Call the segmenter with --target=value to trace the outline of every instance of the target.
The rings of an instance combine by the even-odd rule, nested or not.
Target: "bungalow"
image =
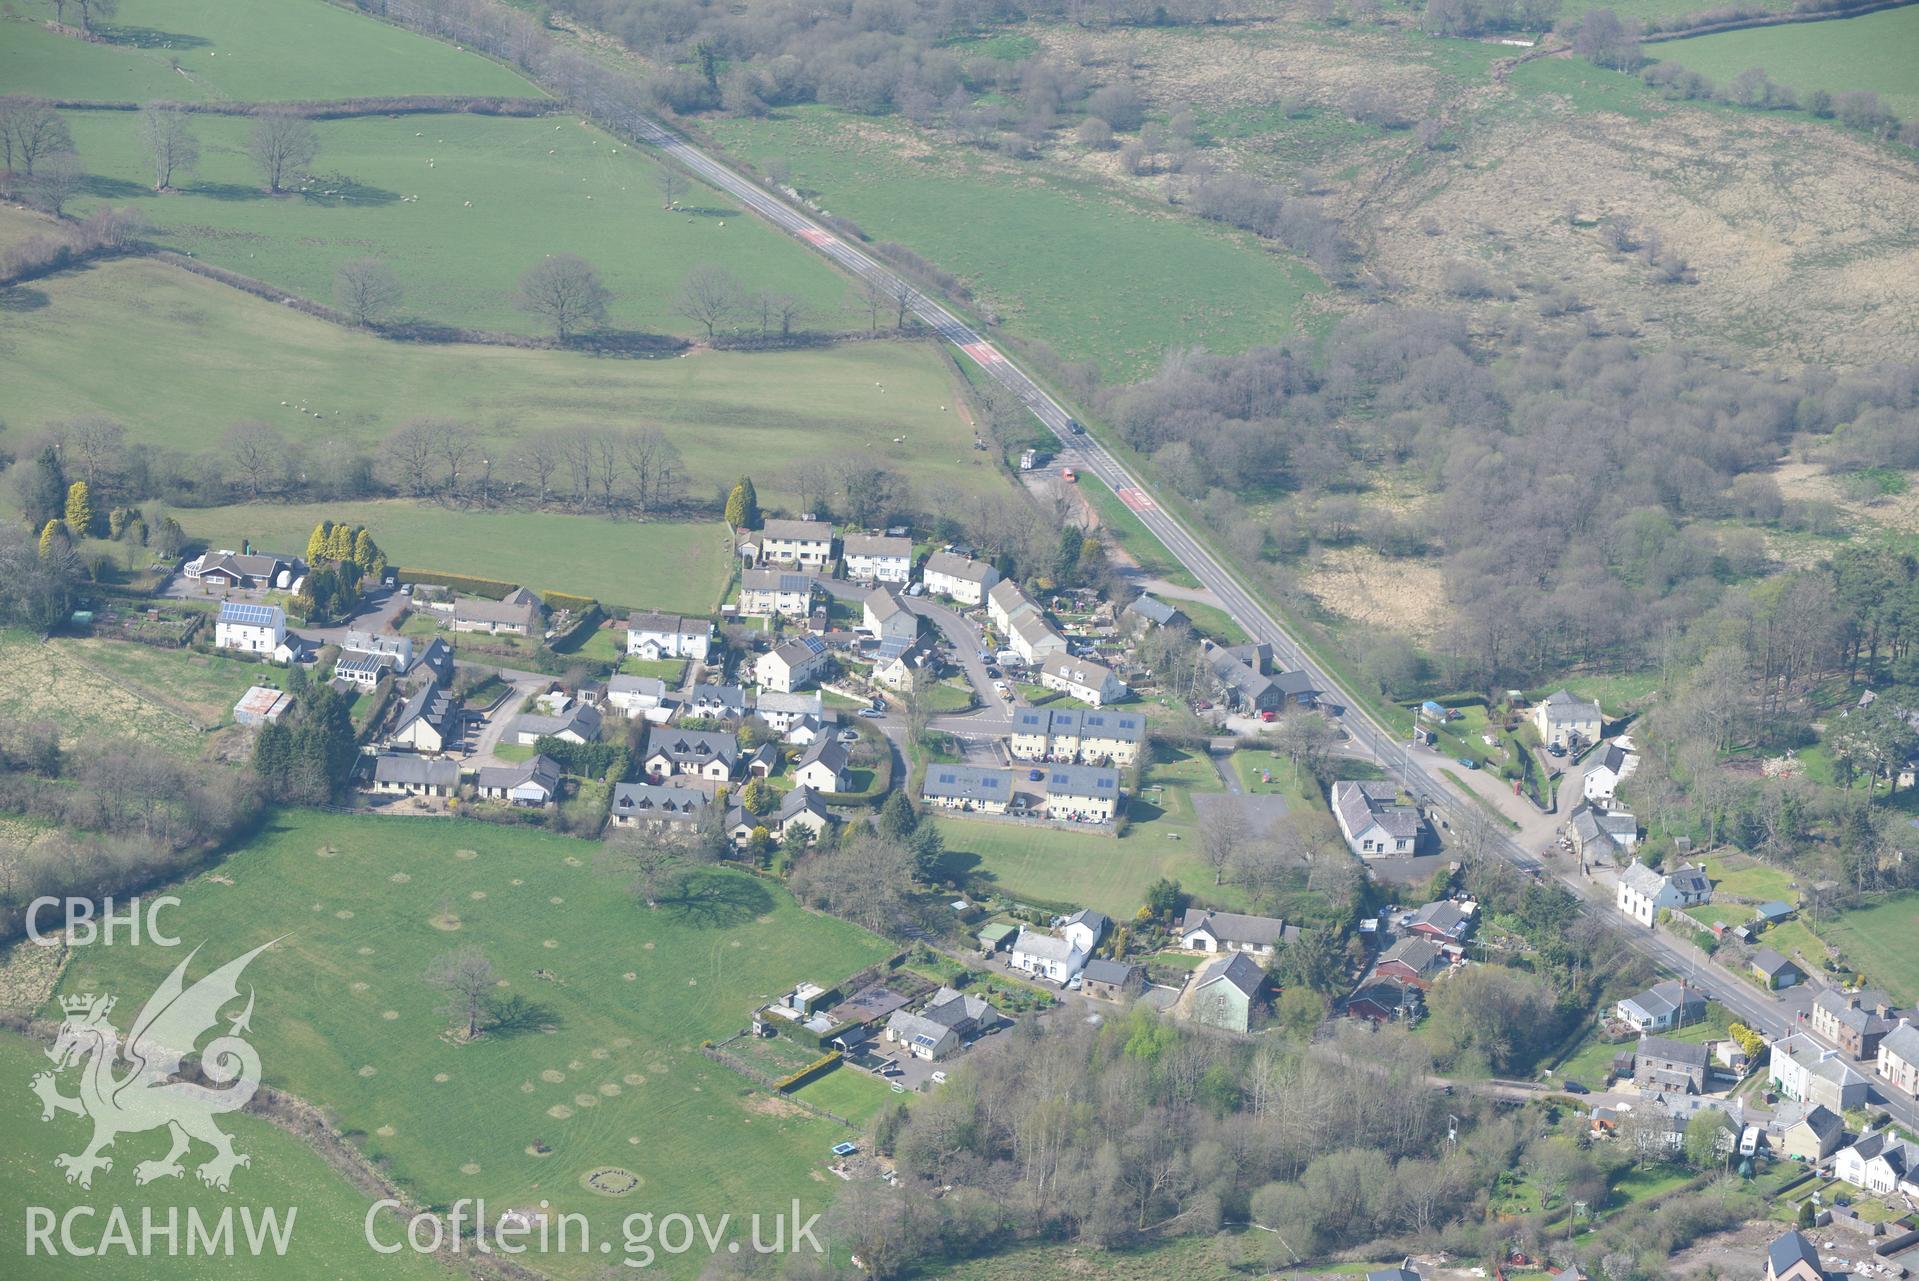
[[[642,826],[674,828],[696,828],[713,799],[704,791],[693,787],[681,787],[665,783],[616,783],[611,810],[612,823],[620,827]]]
[[[999,814],[1007,813],[1015,801],[1015,771],[1011,769],[936,763],[926,769],[920,797],[924,803],[944,809]]]
[[[918,636],[920,618],[906,609],[897,595],[887,588],[875,587],[862,601],[862,630],[881,640],[895,640],[910,643]]]
[[[1253,1012],[1266,978],[1265,971],[1245,953],[1235,953],[1210,962],[1195,976],[1189,1007],[1191,1020],[1201,1025],[1244,1033],[1249,1031]]]
[[[1919,1146],[1899,1139],[1890,1128],[1865,1136],[1837,1155],[1833,1169],[1835,1177],[1854,1186],[1887,1196],[1902,1192],[1909,1196],[1919,1196]]]
[[[292,707],[293,699],[281,690],[268,686],[252,686],[234,706],[233,715],[236,724],[249,727],[257,727],[277,722]]]
[[[1003,635],[1009,634],[1014,619],[1022,615],[1039,613],[1038,608],[1020,587],[1011,580],[1000,580],[987,591],[986,598],[987,619]]]
[[[1089,955],[1096,949],[1111,927],[1112,921],[1103,914],[1090,909],[1081,909],[1056,922],[1060,935]]]
[[[646,773],[657,780],[676,775],[689,775],[723,783],[733,777],[739,754],[738,739],[730,732],[666,730],[655,731],[643,762]]]
[[[343,650],[337,659],[334,674],[335,680],[352,685],[364,692],[373,690],[393,665],[391,656],[363,652],[357,653]]]
[[[1789,1230],[1769,1244],[1767,1252],[1766,1281],[1825,1281],[1826,1275],[1818,1250],[1797,1228]]]
[[[1395,785],[1389,782],[1340,780],[1332,785],[1330,796],[1331,807],[1339,828],[1353,853],[1363,858],[1416,855],[1424,821],[1417,807],[1408,803]]]
[[[232,589],[289,589],[305,572],[305,565],[296,557],[254,552],[249,547],[240,552],[225,549],[207,551],[185,563],[181,568],[185,578],[205,586]]]
[[[785,640],[768,653],[759,656],[755,663],[755,676],[761,689],[784,693],[790,693],[816,681],[829,665],[831,658],[824,641],[812,633],[803,633]]]
[[[1344,1003],[1344,1013],[1349,1017],[1365,1019],[1376,1024],[1418,1018],[1424,1009],[1424,995],[1421,987],[1394,977],[1375,975],[1368,976]]]
[[[744,720],[748,711],[748,700],[745,690],[739,685],[702,683],[687,690],[683,700],[684,716],[732,724]]]
[[[1575,855],[1583,860],[1612,859],[1619,851],[1629,851],[1637,845],[1638,826],[1634,815],[1620,810],[1604,810],[1589,802],[1583,802],[1572,811],[1567,828]]]
[[[692,618],[647,611],[629,613],[626,652],[647,661],[667,659],[688,659],[703,663],[708,659],[714,635],[713,625],[708,619]]]
[[[1663,981],[1636,995],[1622,999],[1615,1006],[1615,1015],[1639,1033],[1663,1031],[1696,1022],[1705,1017],[1707,1006],[1706,998],[1683,979]]]
[[[817,691],[803,692],[785,692],[766,690],[758,693],[752,711],[771,729],[784,735],[803,720],[810,718],[817,723],[823,724],[825,719],[823,696]]]
[[[822,738],[814,743],[801,757],[793,776],[797,783],[821,792],[836,793],[846,791],[850,759],[846,748],[832,738]]]
[[[1634,1054],[1634,1080],[1642,1090],[1671,1090],[1686,1094],[1704,1094],[1708,1070],[1708,1051],[1704,1045],[1677,1041],[1661,1037],[1641,1036]]]
[[[451,629],[457,633],[481,632],[492,634],[532,636],[540,630],[542,611],[540,598],[524,587],[515,587],[498,601],[474,596],[457,597],[450,619]]]
[[[606,700],[609,706],[625,714],[629,719],[660,710],[667,699],[668,690],[665,681],[659,678],[616,674],[607,679]]]
[[[1119,771],[1108,767],[1056,764],[1045,770],[1046,797],[1043,810],[1049,819],[1079,822],[1106,823],[1115,820],[1121,797]]]
[[[1155,626],[1163,627],[1187,623],[1187,618],[1179,609],[1150,594],[1142,593],[1127,605],[1121,615],[1122,624],[1137,632]]]
[[[964,1045],[1001,1026],[1006,1020],[996,1008],[983,998],[962,993],[952,988],[941,986],[920,1012],[923,1017],[952,1031]]]
[[[1424,988],[1451,966],[1453,957],[1445,948],[1430,939],[1418,936],[1410,936],[1398,940],[1380,957],[1372,972],[1373,977],[1395,979]]]
[[[1118,1002],[1135,997],[1143,991],[1146,985],[1144,969],[1138,965],[1103,959],[1088,961],[1082,972],[1082,995],[1094,999]]]
[[[1599,756],[1589,764],[1584,778],[1583,793],[1586,800],[1608,806],[1615,797],[1617,787],[1635,772],[1639,762],[1639,756],[1631,750],[1625,739],[1614,739]]]
[[[1043,615],[1036,611],[1019,614],[1012,619],[1007,632],[1008,647],[1025,663],[1031,665],[1038,664],[1050,655],[1063,654],[1067,651],[1067,642],[1047,624]]]
[[[1896,1027],[1891,1000],[1884,993],[1873,991],[1848,993],[1823,988],[1814,999],[1811,1017],[1813,1032],[1838,1046],[1854,1058],[1875,1060],[1883,1038]]]
[[[482,798],[502,801],[515,806],[543,808],[550,807],[558,800],[561,786],[561,771],[559,765],[545,754],[540,754],[521,764],[499,767],[481,767],[476,775],[476,792]]]
[[[1012,757],[1023,760],[1101,762],[1124,767],[1136,760],[1147,729],[1144,716],[1140,713],[1039,707],[1022,707],[1015,709],[1007,746]]]
[[[1785,1124],[1779,1135],[1778,1149],[1784,1156],[1814,1163],[1822,1162],[1840,1148],[1844,1140],[1845,1128],[1842,1116],[1823,1105],[1813,1105]]]
[[[1573,750],[1598,742],[1603,731],[1603,716],[1597,704],[1581,700],[1564,688],[1543,700],[1532,709],[1531,719],[1543,742],[1549,745],[1556,744]]]
[[[1777,990],[1794,986],[1806,978],[1804,972],[1790,960],[1771,948],[1761,948],[1751,956],[1750,965],[1753,974],[1768,990]]]
[[[1223,912],[1202,908],[1188,908],[1182,918],[1179,929],[1180,947],[1190,951],[1217,952],[1242,952],[1268,958],[1289,935],[1284,922],[1278,918]]]
[[[810,615],[817,585],[816,579],[809,574],[777,569],[756,568],[745,570],[742,575],[740,610],[744,615],[765,617],[778,616],[804,618]]]
[[[448,797],[453,795],[459,785],[459,767],[454,761],[430,759],[408,754],[383,753],[375,757],[371,790],[377,793],[435,797]]]
[[[459,744],[464,726],[458,703],[450,692],[431,683],[420,686],[406,699],[386,740],[388,746],[429,754],[440,754]]]
[[[1771,1043],[1769,1059],[1769,1082],[1788,1098],[1800,1103],[1822,1105],[1840,1114],[1867,1102],[1868,1080],[1846,1064],[1840,1052],[1823,1046],[1806,1033],[1794,1033]]]
[[[1885,1034],[1880,1043],[1876,1061],[1876,1073],[1880,1078],[1909,1095],[1919,1095],[1919,1027],[1902,1016],[1896,1026]]]
[[[980,605],[988,592],[1000,580],[1000,574],[991,565],[941,550],[929,556],[922,569],[922,583],[929,594],[945,597],[964,605]]]
[[[1677,911],[1711,902],[1711,883],[1700,870],[1685,864],[1670,874],[1663,874],[1635,859],[1621,875],[1617,889],[1616,904],[1622,913],[1650,929],[1654,925],[1660,910]]]
[[[1054,654],[1045,657],[1041,663],[1040,682],[1043,687],[1060,691],[1096,708],[1126,698],[1130,693],[1128,687],[1108,668],[1100,664],[1066,654]]]
[[[216,621],[215,642],[216,648],[269,656],[278,649],[286,635],[286,614],[280,606],[228,601],[222,603]]]
[[[831,523],[806,519],[767,519],[757,537],[760,561],[764,563],[804,566],[823,570],[833,558],[834,533]]]
[[[563,711],[553,715],[528,714],[517,717],[511,728],[519,745],[534,745],[542,737],[551,737],[579,745],[598,740],[602,724],[601,714],[592,704],[582,701],[574,701]]]
[[[842,540],[842,562],[846,577],[852,581],[903,584],[910,582],[914,551],[912,538],[849,532]]]
[[[914,1058],[937,1062],[960,1048],[960,1038],[953,1030],[920,1014],[898,1009],[890,1015],[883,1034],[886,1041],[900,1046]]]
[[[413,639],[403,635],[379,635],[357,630],[347,632],[341,643],[340,657],[336,663],[335,676],[366,690],[372,690],[389,671],[397,675],[410,671],[413,661]]]
[[[1038,978],[1043,978],[1063,985],[1080,972],[1087,960],[1087,954],[1069,941],[1052,935],[1038,933],[1022,927],[1011,948],[1009,963],[1011,967]]]
[[[1408,932],[1425,936],[1442,943],[1457,943],[1469,936],[1475,925],[1477,905],[1469,901],[1462,902],[1448,899],[1426,904],[1416,910],[1405,920],[1404,927]]]

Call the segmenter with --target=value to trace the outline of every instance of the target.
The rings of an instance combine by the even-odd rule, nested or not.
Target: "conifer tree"
[[[73,538],[85,538],[94,527],[94,516],[89,487],[85,481],[76,480],[69,486],[65,502],[65,517],[67,528]]]

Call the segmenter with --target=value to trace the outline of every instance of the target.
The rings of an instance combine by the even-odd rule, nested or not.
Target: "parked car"
[[[858,709],[857,715],[867,718],[878,718],[884,716],[885,712],[883,708],[879,707],[868,706]]]
[[[1561,1087],[1567,1093],[1575,1095],[1586,1095],[1591,1093],[1590,1089],[1576,1080],[1566,1079],[1561,1082]]]
[[[1479,763],[1471,757],[1459,757],[1456,762],[1464,768],[1471,770],[1476,770],[1480,768]]]
[[[943,1084],[948,1080],[947,1073],[943,1070],[932,1072],[929,1079],[935,1084]]]
[[[860,741],[860,735],[858,731],[850,728],[841,731],[837,737],[839,742],[843,744],[854,744]]]
[[[1270,709],[1260,711],[1260,720],[1265,723],[1271,723],[1276,720],[1277,714],[1274,710]]]

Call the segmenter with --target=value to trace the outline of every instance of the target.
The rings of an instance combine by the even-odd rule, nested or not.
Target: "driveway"
[[[964,670],[982,706],[989,709],[1003,704],[986,669],[986,663],[980,656],[984,648],[982,628],[955,611],[929,598],[904,596],[902,600],[908,611],[933,623],[945,640],[955,659]]]

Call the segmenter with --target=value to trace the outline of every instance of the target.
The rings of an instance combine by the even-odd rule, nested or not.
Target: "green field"
[[[846,1119],[858,1125],[863,1125],[897,1097],[892,1094],[890,1085],[871,1075],[850,1067],[842,1066],[815,1079],[794,1092],[792,1097]]]
[[[40,24],[52,14],[45,6],[10,6],[0,29],[0,83],[7,91],[65,98],[129,101],[276,101],[386,95],[444,95],[543,96],[535,86],[497,64],[444,43],[363,18],[321,0],[120,0],[116,17],[99,24],[96,43],[58,35]],[[67,21],[78,24],[75,8],[68,8]]]
[[[1860,968],[1873,983],[1883,987],[1904,1006],[1919,1002],[1919,893],[1908,892],[1863,909],[1844,912],[1822,923],[1821,931],[1830,943],[1841,950],[1849,965]]]
[[[190,1171],[181,1179],[136,1186],[132,1171],[136,1162],[163,1157],[168,1143],[162,1131],[123,1135],[113,1147],[114,1169],[96,1176],[91,1190],[69,1185],[53,1157],[82,1150],[91,1126],[69,1115],[43,1124],[38,1103],[25,1090],[29,1079],[49,1067],[44,1045],[9,1031],[0,1033],[0,1072],[17,1087],[0,1116],[0,1200],[12,1208],[5,1236],[9,1255],[24,1254],[23,1208],[44,1207],[61,1216],[78,1206],[94,1206],[96,1215],[78,1219],[75,1235],[84,1244],[97,1243],[110,1204],[124,1207],[138,1234],[141,1208],[150,1206],[160,1222],[176,1206],[184,1223],[189,1207],[211,1225],[228,1205],[234,1208],[237,1237],[242,1210],[272,1210],[283,1222],[290,1207],[294,1213],[290,1245],[284,1258],[186,1256],[169,1257],[163,1244],[134,1264],[120,1251],[104,1259],[36,1256],[11,1262],[24,1270],[10,1275],[37,1278],[92,1278],[115,1273],[165,1280],[222,1281],[268,1275],[290,1281],[333,1281],[341,1276],[446,1280],[449,1271],[430,1259],[408,1252],[390,1256],[375,1255],[364,1244],[362,1223],[373,1201],[349,1184],[304,1143],[261,1118],[238,1113],[219,1122],[252,1164],[236,1173],[229,1193],[207,1188]],[[188,1162],[204,1161],[209,1151],[197,1145]],[[63,1093],[74,1094],[73,1072],[62,1083]],[[392,1221],[382,1231],[404,1230]]]
[[[323,518],[367,525],[394,565],[485,577],[595,598],[607,604],[696,613],[712,612],[729,564],[725,528],[718,522],[638,522],[540,512],[451,510],[405,500],[339,504],[254,504],[175,511],[186,533],[215,547],[238,547],[244,538],[266,547],[302,555],[309,532]]]
[[[607,312],[612,328],[693,336],[700,329],[675,312],[675,296],[688,269],[706,260],[722,264],[746,286],[796,294],[811,308],[805,327],[841,331],[844,282],[818,257],[702,186],[689,191],[679,212],[664,211],[652,156],[569,116],[526,119],[456,115],[359,118],[316,123],[320,148],[310,192],[269,197],[245,154],[250,123],[242,118],[194,117],[202,157],[197,171],[166,196],[153,194],[134,115],[121,112],[68,112],[81,163],[94,178],[77,212],[96,202],[133,208],[152,225],[156,242],[330,305],[335,271],[344,261],[369,256],[387,260],[406,288],[398,316],[489,330],[546,334],[545,322],[515,309],[511,298],[519,277],[545,255],[571,252],[593,263],[613,296]]]
[[[776,156],[790,163],[793,184],[834,214],[853,219],[873,238],[899,241],[961,278],[1016,333],[1043,339],[1068,359],[1094,359],[1108,377],[1149,373],[1169,347],[1199,346],[1232,352],[1260,343],[1278,343],[1297,333],[1296,310],[1321,283],[1311,270],[1244,234],[1165,215],[1164,208],[1122,197],[1096,182],[1054,174],[1044,180],[990,161],[979,152],[952,146],[928,147],[920,134],[906,141],[828,108],[785,109],[769,120],[708,119],[704,124],[727,151],[762,167]]]
[[[1833,92],[1868,89],[1879,93],[1882,104],[1904,119],[1919,113],[1919,63],[1913,52],[1919,45],[1919,9],[1904,7],[1846,19],[1729,32],[1648,46],[1653,56],[1679,62],[1722,84],[1749,67],[1762,67],[1774,81],[1805,94],[1818,88]]]
[[[259,994],[251,1025],[267,1080],[325,1108],[339,1127],[413,1193],[433,1203],[477,1195],[502,1208],[549,1200],[556,1210],[584,1213],[603,1237],[634,1209],[747,1213],[800,1199],[821,1211],[837,1181],[816,1177],[844,1127],[777,1107],[697,1049],[742,1027],[752,1006],[804,978],[831,983],[885,956],[887,944],[849,925],[800,910],[780,888],[730,870],[700,871],[649,911],[592,864],[598,848],[575,840],[474,822],[281,814],[255,843],[179,890],[178,934],[205,947],[194,974],[277,937],[245,976]],[[420,978],[431,959],[463,944],[483,948],[500,978],[499,993],[531,1002],[524,1032],[494,1032],[469,1045],[448,1038],[442,996]],[[59,990],[120,992],[123,1021],[183,954],[159,947],[79,949]],[[584,1188],[583,1175],[613,1165],[642,1178],[637,1195],[615,1200]],[[585,1276],[605,1259],[541,1258],[540,1271]],[[684,1258],[662,1272],[689,1277],[699,1265]]]
[[[1734,854],[1704,859],[1703,865],[1717,892],[1763,901],[1780,900],[1794,905],[1798,904],[1798,894],[1792,877],[1784,871],[1751,856]]]
[[[952,373],[927,343],[853,343],[822,350],[758,353],[709,352],[681,359],[627,360],[511,347],[385,343],[158,263],[126,260],[69,273],[13,291],[20,305],[0,310],[0,356],[8,365],[5,417],[20,430],[93,411],[123,422],[131,439],[191,451],[213,449],[236,421],[261,421],[307,446],[309,457],[336,442],[370,450],[398,425],[416,416],[446,417],[472,426],[484,445],[509,451],[494,458],[496,476],[519,477],[510,442],[533,430],[581,425],[657,427],[681,450],[695,496],[703,497],[750,469],[765,507],[798,506],[786,473],[797,461],[856,455],[907,474],[921,497],[1004,492],[1005,480],[954,410]]]

